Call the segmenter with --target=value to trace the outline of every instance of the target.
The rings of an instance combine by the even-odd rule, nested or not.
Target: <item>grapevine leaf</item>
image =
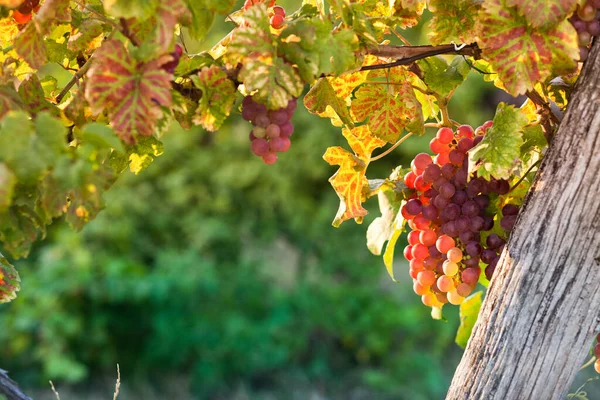
[[[0,254],[0,304],[9,302],[15,298],[16,298],[16,294],[20,289],[20,279],[18,274],[14,266],[9,263],[7,259]]]
[[[516,6],[518,11],[525,17],[532,26],[537,27],[550,27],[556,25],[562,20],[563,20],[573,12],[580,0],[547,0],[543,1],[531,0],[506,0],[506,4],[511,7]]]
[[[332,225],[337,227],[346,220],[354,218],[357,223],[362,223],[363,218],[368,212],[362,207],[363,191],[368,184],[365,174],[370,161],[372,151],[386,144],[381,140],[371,135],[367,125],[350,129],[343,129],[343,133],[354,153],[348,151],[338,146],[328,148],[323,157],[330,165],[340,165],[339,169],[329,180],[340,199],[340,206]]]
[[[86,50],[90,44],[98,37],[104,33],[103,24],[102,22],[96,19],[85,19],[78,28],[76,33],[70,36],[68,41],[67,48],[71,51],[77,52]]]
[[[225,72],[218,65],[214,65],[210,67],[204,67],[193,79],[194,85],[202,91],[202,95],[194,119],[194,123],[202,126],[207,130],[212,132],[217,131],[228,116],[236,99],[236,88]]]
[[[85,93],[86,98],[91,107],[93,114],[97,115],[104,111],[108,111],[110,121],[115,130],[124,141],[131,144],[135,141],[135,136],[150,136],[154,132],[157,122],[162,116],[161,106],[169,107],[172,101],[171,92],[171,83],[172,76],[161,68],[165,61],[165,57],[145,62],[138,62],[128,53],[121,41],[111,40],[104,43],[102,47],[95,52],[95,60],[87,74],[88,80],[86,84]]]
[[[57,22],[71,22],[71,13],[70,0],[46,0],[41,6],[39,11],[33,21],[37,25],[40,32],[46,32],[53,23]]]
[[[577,65],[576,61],[579,57],[579,51],[576,32],[570,22],[565,20],[553,28],[544,31],[536,29],[529,25],[525,19],[517,13],[516,9],[506,7],[505,0],[490,0],[485,2],[480,22],[481,28],[478,43],[484,57],[496,71],[507,92],[513,95],[520,95],[533,88],[534,84],[545,79],[553,74],[557,75],[573,71]]]
[[[249,8],[244,14],[244,18],[247,22],[247,24],[238,28],[234,31],[233,38],[228,46],[228,50],[227,57],[232,64],[244,62],[246,58],[251,58],[255,59],[263,57],[268,58],[274,57],[276,48],[270,30],[267,8],[264,4],[258,4]]]
[[[482,303],[482,296],[483,292],[479,291],[466,298],[465,300],[460,306],[460,323],[455,340],[460,347],[465,348],[471,335],[474,326],[477,320]]]
[[[4,117],[9,111],[14,111],[23,109],[23,103],[14,88],[13,84],[9,84],[0,86],[0,118]]]
[[[151,135],[150,137],[143,137],[134,145],[127,146],[124,153],[119,153],[113,152],[109,160],[109,164],[114,171],[118,174],[122,173],[125,169],[129,166],[131,172],[137,175],[151,164],[156,158],[164,153],[164,144]]]
[[[469,152],[469,172],[477,171],[479,176],[488,179],[492,176],[497,179],[509,179],[511,174],[520,155],[520,149],[523,143],[523,130],[527,122],[527,118],[517,109],[504,103],[500,103],[497,108],[492,127],[487,132],[483,140]]]
[[[429,10],[434,14],[429,26],[430,32],[429,37],[433,45],[451,41],[457,41],[463,43],[469,43],[474,41],[477,16],[481,8],[482,0],[459,0],[455,1],[439,0],[430,0],[428,5]]]
[[[155,42],[159,45],[159,49],[164,52],[168,50],[171,45],[173,40],[174,30],[178,22],[186,23],[190,23],[189,15],[189,11],[184,0],[162,0],[156,12],[156,17],[154,20],[156,25],[155,38],[156,36]]]
[[[192,37],[198,41],[202,41],[214,23],[216,14],[208,10],[197,5],[198,0],[188,0],[188,7],[191,14],[191,21],[188,27],[189,32]],[[203,3],[203,1],[201,0],[198,2]]]
[[[214,61],[212,57],[206,53],[199,53],[201,54],[191,55],[193,56],[183,55],[175,71],[175,75],[180,76],[184,75],[188,75],[195,71],[199,71],[203,67],[212,65]]]
[[[40,113],[46,111],[58,117],[60,113],[59,109],[53,104],[46,100],[44,90],[36,74],[33,74],[23,81],[19,87],[19,94],[26,108],[34,117]]]
[[[390,72],[385,78],[389,85],[383,84],[365,84],[356,91],[351,107],[353,114],[358,122],[368,119],[368,124],[373,135],[389,143],[396,142],[401,132],[406,128],[421,135],[424,131],[421,105],[416,98],[407,71],[398,67],[394,72]],[[368,76],[379,77],[379,72],[374,71]]]
[[[353,126],[352,118],[344,100],[338,96],[332,86],[329,78],[320,78],[317,82],[306,95],[304,99],[304,103],[308,111],[323,117],[329,116],[328,108],[331,108],[344,124],[351,127]]]
[[[121,18],[135,18],[139,20],[143,20],[153,16],[159,4],[160,0],[146,0],[142,1],[132,0],[105,0],[103,3],[107,13],[113,16]]]
[[[442,97],[446,97],[464,81],[470,71],[470,67],[462,56],[456,56],[449,65],[442,57],[432,57],[419,61],[418,64],[423,71],[424,77],[424,81],[429,89],[437,93]]]
[[[6,164],[0,162],[0,213],[5,212],[8,208],[11,205],[15,187],[17,183],[17,179],[14,173],[10,170]]]
[[[266,59],[247,59],[239,74],[239,78],[244,82],[246,89],[250,92],[256,91],[254,97],[260,102],[266,105],[270,109],[276,109],[285,108],[292,97],[300,97],[304,86],[302,81],[296,70],[293,66],[286,63],[280,58]]]
[[[17,36],[14,41],[14,47],[18,55],[24,59],[33,69],[38,69],[47,62],[47,58],[46,47],[43,35],[39,33],[36,28],[35,24],[29,23]]]
[[[100,123],[91,123],[82,127],[77,136],[81,139],[82,143],[88,143],[99,149],[105,148],[114,149],[122,154],[125,150],[123,145],[113,130],[107,125]]]

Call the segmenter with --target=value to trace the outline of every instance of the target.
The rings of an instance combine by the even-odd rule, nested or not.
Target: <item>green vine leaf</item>
[[[56,117],[60,117],[60,111],[55,105],[46,100],[46,95],[43,87],[36,74],[33,74],[23,81],[19,87],[19,94],[22,100],[25,109],[35,117],[37,115],[45,111],[50,113]]]
[[[521,147],[523,143],[523,130],[528,121],[524,114],[515,108],[504,103],[500,103],[497,108],[492,127],[487,132],[483,140],[469,152],[469,172],[477,171],[479,176],[489,180],[491,176],[497,179],[509,179],[518,161],[521,151]]]
[[[347,106],[342,98],[338,97],[337,93],[332,86],[329,78],[321,78],[310,90],[304,97],[304,103],[308,111],[323,117],[330,117],[328,109],[331,108],[336,115],[340,118],[343,123],[350,127],[354,125]]]
[[[456,56],[449,65],[442,57],[430,57],[417,62],[423,71],[424,77],[424,81],[428,88],[437,93],[442,97],[446,97],[460,85],[463,83],[470,71],[470,67],[462,56]]]
[[[580,57],[576,31],[569,21],[564,21],[552,28],[547,30],[536,29],[529,25],[526,19],[518,14],[516,9],[507,7],[506,0],[489,0],[484,3],[484,7],[480,17],[480,36],[478,43],[484,57],[496,71],[507,92],[515,96],[523,94],[528,90],[532,89],[537,82],[542,81],[552,75],[573,72],[577,66],[576,60]]]
[[[432,44],[439,44],[451,41],[463,43],[470,43],[474,41],[476,23],[478,14],[481,8],[482,0],[458,0],[454,1],[440,0],[430,0],[428,4],[428,9],[434,14],[429,26],[431,31],[429,35]]]
[[[458,329],[455,341],[460,347],[465,348],[471,335],[474,326],[477,320],[482,303],[482,298],[483,292],[479,291],[466,298],[465,300],[460,306],[460,325]]]
[[[236,99],[236,90],[235,86],[224,71],[217,64],[210,67],[205,67],[199,72],[197,76],[192,77],[196,87],[202,90],[202,95],[194,119],[194,123],[203,126],[206,130],[214,132],[218,130],[229,115]]]
[[[15,188],[17,183],[17,179],[14,173],[10,170],[6,164],[0,162],[0,213],[6,212],[6,211],[11,205],[14,194]]]
[[[3,257],[0,252],[0,304],[9,302],[15,298],[16,298],[16,294],[20,289],[20,279],[18,274],[14,266],[9,263],[7,259]]]
[[[123,18],[135,18],[140,20],[144,20],[150,18],[156,10],[161,0],[146,0],[142,1],[128,0],[104,0],[103,2],[106,12],[114,17]]]
[[[3,118],[8,112],[12,111],[23,110],[23,103],[17,92],[15,90],[12,84],[0,85],[0,118]]]
[[[163,115],[162,107],[169,107],[172,101],[171,92],[171,84],[172,76],[160,67],[171,57],[163,57],[146,62],[140,62],[134,59],[127,51],[121,41],[111,40],[104,43],[102,47],[96,51],[94,63],[87,74],[88,79],[85,90],[85,96],[94,115],[98,115],[104,111],[108,112],[111,124],[122,140],[133,145],[136,136],[151,136],[154,132],[158,121]]]

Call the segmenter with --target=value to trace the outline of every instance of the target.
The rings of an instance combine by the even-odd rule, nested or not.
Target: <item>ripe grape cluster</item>
[[[600,14],[597,9],[600,9],[600,0],[587,0],[584,4],[579,6],[577,10],[569,20],[572,24],[578,33],[578,37],[580,49],[580,61],[586,61],[589,51],[589,47],[592,37],[600,35]]]
[[[291,144],[290,137],[294,131],[294,126],[290,121],[297,106],[297,102],[295,98],[289,101],[286,108],[275,110],[267,110],[267,107],[261,103],[255,102],[252,96],[246,96],[242,103],[242,115],[243,119],[252,123],[254,127],[250,134],[251,146],[251,150],[256,156],[261,157],[266,164],[274,164],[277,160],[277,153],[285,152],[289,149]]]
[[[171,54],[171,55],[173,59],[170,61],[162,65],[162,69],[169,73],[174,74],[175,70],[179,63],[181,57],[183,53],[183,49],[181,45],[177,44],[176,43],[174,50]]]
[[[37,12],[39,8],[39,0],[25,0],[19,7],[17,10],[13,11],[12,18],[19,24],[25,24],[31,20],[32,16],[32,12]]]
[[[508,180],[485,180],[474,173],[469,178],[468,167],[468,152],[482,140],[486,132],[493,124],[489,121],[474,131],[468,124],[458,127],[456,132],[449,128],[441,128],[429,145],[435,156],[424,153],[417,154],[411,164],[411,171],[404,176],[404,183],[414,191],[401,211],[411,230],[408,235],[408,245],[404,250],[404,255],[410,264],[410,274],[414,281],[413,286],[415,293],[421,296],[424,304],[431,307],[439,307],[449,302],[458,306],[473,291],[480,277],[482,266],[485,266],[485,276],[490,279],[495,269],[509,233],[514,224],[519,210],[516,205],[506,204],[502,209],[500,219],[501,234],[487,232],[494,228],[494,216],[490,211],[491,200],[508,193],[510,189]]]
[[[283,25],[285,21],[286,14],[284,9],[279,6],[275,6],[275,0],[269,0],[270,16],[270,24],[272,28],[276,29],[280,29]],[[246,0],[244,4],[244,11],[256,4],[263,3],[267,0]]]

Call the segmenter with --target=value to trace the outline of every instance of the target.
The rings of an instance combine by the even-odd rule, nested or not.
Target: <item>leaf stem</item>
[[[560,124],[560,119],[555,115],[550,106],[537,91],[534,89],[526,92],[527,97],[535,104],[540,108],[544,109],[551,121],[555,124]]]
[[[407,139],[413,135],[413,134],[414,133],[410,132],[400,139],[391,147],[382,153],[375,157],[370,158],[371,163],[372,161],[376,161],[384,157],[390,153],[394,150],[402,143]]]
[[[586,362],[580,369],[580,371],[586,368],[591,365],[596,361],[596,357],[594,356],[592,356],[591,359]]]
[[[531,171],[537,166],[541,163],[542,159],[540,159],[537,161],[532,165],[530,167],[523,175],[516,184],[511,187],[509,191],[509,193],[516,189],[522,182]]]
[[[91,66],[94,55],[92,55],[80,69],[75,73],[71,79],[61,91],[55,99],[55,104],[60,104],[66,95],[70,90],[87,72]]]
[[[126,19],[124,18],[120,18],[120,30],[123,35],[129,39],[134,46],[139,47],[140,47],[141,43],[141,42],[130,29]]]

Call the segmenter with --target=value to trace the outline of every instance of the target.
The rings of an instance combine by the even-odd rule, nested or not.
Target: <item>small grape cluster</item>
[[[404,181],[408,188],[415,190],[400,211],[411,229],[408,235],[408,245],[404,250],[404,255],[410,264],[410,274],[414,281],[413,288],[416,294],[422,296],[422,302],[429,307],[439,307],[449,302],[458,306],[473,291],[480,277],[482,264],[486,265],[485,275],[490,280],[498,262],[509,232],[514,225],[519,208],[512,204],[506,204],[502,209],[501,228],[505,231],[501,236],[495,233],[481,234],[494,228],[494,215],[489,215],[491,196],[508,194],[510,188],[508,180],[486,180],[473,173],[470,180],[468,172],[468,152],[482,140],[486,132],[493,124],[489,121],[474,131],[469,125],[459,126],[455,134],[451,128],[441,128],[429,144],[436,157],[423,153],[417,154],[411,164],[411,171],[404,176]]]
[[[580,61],[584,61],[587,59],[589,52],[589,47],[592,37],[600,35],[600,14],[597,9],[600,9],[600,0],[587,0],[584,4],[579,6],[577,10],[569,20],[576,30],[577,30],[580,49]]]
[[[272,28],[277,29],[281,29],[285,21],[286,14],[284,9],[279,6],[275,6],[276,0],[269,0],[270,15],[270,24]],[[244,10],[246,10],[252,6],[256,4],[263,3],[266,1],[264,0],[246,0],[244,4]]]
[[[37,12],[39,9],[39,0],[25,0],[18,9],[13,11],[12,17],[17,23],[22,25],[27,23],[31,20],[33,11]]]
[[[171,74],[174,74],[175,70],[179,63],[181,57],[183,53],[183,49],[181,45],[177,44],[176,43],[174,50],[171,54],[171,55],[173,59],[170,61],[162,65],[162,69]]]
[[[294,132],[294,128],[291,119],[297,106],[297,100],[294,98],[289,101],[286,108],[275,110],[268,110],[265,105],[254,101],[253,96],[247,96],[243,99],[242,106],[242,115],[243,119],[252,123],[255,126],[250,134],[251,146],[251,150],[256,156],[261,157],[266,164],[274,164],[277,160],[277,153],[285,152],[290,148],[291,144],[290,137]]]

